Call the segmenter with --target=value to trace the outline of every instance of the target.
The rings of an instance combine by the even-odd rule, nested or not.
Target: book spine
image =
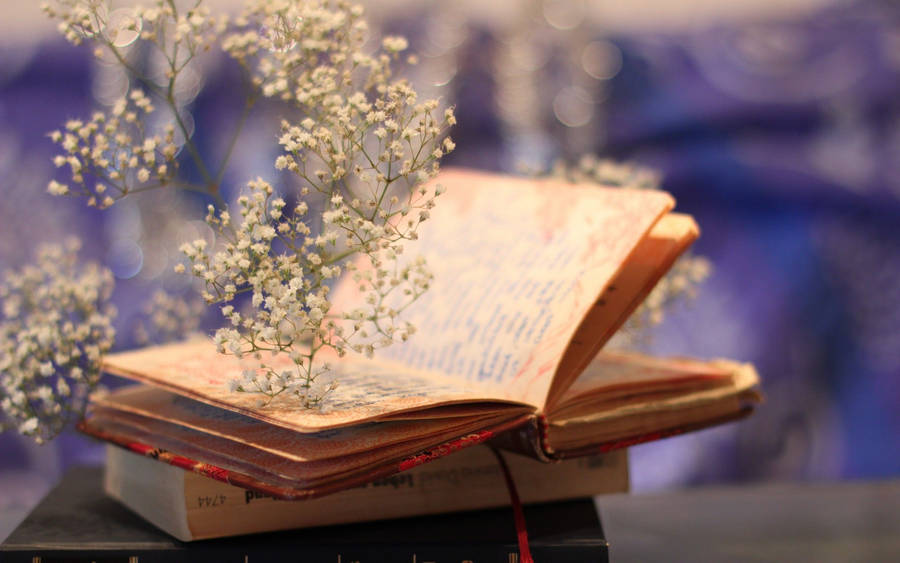
[[[532,416],[525,424],[504,433],[491,440],[491,444],[499,448],[531,457],[545,463],[555,460],[544,447],[544,430],[541,416]]]

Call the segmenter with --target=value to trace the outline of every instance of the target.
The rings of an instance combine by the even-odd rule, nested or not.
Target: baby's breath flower
[[[160,133],[151,135],[145,130],[144,117],[154,109],[143,91],[135,89],[126,97],[121,98],[109,113],[95,112],[89,121],[71,120],[65,124],[65,131],[53,131],[48,136],[65,151],[54,158],[54,164],[62,168],[68,167],[71,175],[71,184],[62,184],[54,180],[48,184],[48,192],[54,195],[81,195],[87,198],[89,205],[105,208],[130,192],[168,184],[173,180],[177,167],[174,128],[170,126]],[[112,194],[106,192],[111,188]]]
[[[383,38],[382,45],[385,50],[390,53],[398,53],[408,49],[408,42],[405,37],[393,36]]]
[[[114,331],[110,323],[116,312],[107,302],[113,287],[112,273],[91,263],[80,267],[76,255],[79,245],[74,239],[65,246],[46,246],[39,249],[36,263],[20,270],[7,272],[0,288],[0,405],[4,417],[0,422],[0,429],[14,428],[41,443],[60,432],[72,415],[81,415],[87,394],[99,381],[101,356],[113,346]]]
[[[95,44],[97,55],[119,63],[158,101],[164,102],[175,117],[161,132],[146,130],[147,116],[154,111],[154,104],[142,89],[133,88],[128,95],[115,102],[109,112],[95,112],[89,120],[69,120],[63,130],[53,131],[48,136],[65,151],[53,160],[58,167],[69,166],[72,178],[64,184],[51,184],[47,190],[56,195],[84,195],[90,205],[105,208],[129,193],[173,185],[177,170],[176,127],[183,138],[177,141],[185,143],[205,182],[202,187],[214,194],[217,181],[209,171],[196,148],[180,114],[183,110],[176,100],[182,74],[196,56],[210,47],[224,31],[227,23],[227,17],[214,17],[201,1],[184,4],[167,0],[155,0],[152,6],[123,6],[113,10],[107,0],[58,0],[42,5],[48,17],[58,20],[61,33],[75,45],[87,39]],[[144,75],[129,62],[125,49],[134,41],[144,42],[167,65],[159,78],[152,79]]]
[[[166,185],[206,191],[220,204],[208,210],[206,220],[220,235],[213,249],[203,239],[186,243],[180,248],[189,261],[175,269],[196,276],[204,285],[203,297],[209,302],[222,304],[227,326],[216,333],[215,341],[220,352],[256,358],[264,351],[288,353],[296,369],[276,372],[264,366],[232,385],[235,391],[261,393],[270,399],[282,393],[296,396],[304,406],[317,405],[332,386],[319,377],[329,368],[315,361],[318,350],[331,347],[340,356],[351,350],[369,356],[377,349],[408,338],[416,329],[401,320],[403,310],[429,287],[432,278],[423,260],[399,261],[404,241],[416,239],[418,226],[429,217],[441,188],[430,187],[442,157],[456,148],[446,131],[456,122],[452,108],[440,109],[438,99],[420,100],[408,81],[394,76],[394,67],[409,44],[403,37],[386,36],[374,53],[366,44],[368,31],[361,7],[344,0],[255,0],[236,21],[232,32],[224,34],[225,19],[213,17],[200,1],[186,5],[166,0],[156,0],[151,7],[129,8],[115,20],[101,0],[58,0],[44,11],[60,22],[60,31],[73,43],[92,40],[101,56],[112,55],[157,101],[168,105],[176,121],[159,134],[144,129],[153,104],[143,90],[134,89],[105,112],[95,112],[90,119],[74,119],[48,135],[61,151],[52,161],[71,176],[46,187],[54,195],[84,195],[92,206],[107,207],[128,194]],[[284,151],[274,162],[275,169],[295,174],[301,182],[299,201],[288,206],[265,181],[255,179],[230,215],[218,192],[230,150],[214,175],[191,140],[173,96],[182,72],[192,58],[222,35],[221,46],[248,72],[257,91],[244,104],[249,111],[258,94],[294,105],[296,121],[283,121],[278,142]],[[163,79],[148,79],[131,66],[123,50],[127,40],[143,40],[167,62]],[[337,314],[328,299],[331,280],[348,273],[366,295],[367,308]],[[177,179],[179,150],[175,127],[202,180],[202,186]],[[165,312],[156,325],[180,328],[181,323],[166,298],[153,301]],[[239,294],[250,294],[247,308],[236,308],[232,302]]]

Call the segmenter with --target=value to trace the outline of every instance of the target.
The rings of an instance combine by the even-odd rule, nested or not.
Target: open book
[[[227,383],[243,371],[239,359],[217,353],[211,341],[200,340],[113,355],[106,359],[106,371],[144,383],[95,399],[81,429],[103,439],[212,477],[283,498],[309,498],[363,484],[486,440],[548,460],[600,452],[730,420],[748,414],[760,399],[753,366],[721,360],[660,359],[599,351],[699,232],[690,216],[671,213],[675,201],[665,192],[574,185],[559,181],[523,179],[453,169],[438,178],[447,189],[411,252],[424,254],[436,278],[430,290],[404,313],[418,330],[408,342],[385,349],[377,359],[332,358],[332,374],[339,382],[322,410],[302,408],[285,396],[261,408],[256,396],[229,392]],[[360,298],[352,282],[339,284],[332,293],[335,308],[351,311]]]

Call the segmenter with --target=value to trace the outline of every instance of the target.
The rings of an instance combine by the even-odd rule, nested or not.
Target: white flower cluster
[[[272,186],[259,179],[249,183],[249,194],[238,199],[240,219],[235,225],[228,210],[217,215],[211,205],[206,219],[225,243],[216,251],[211,251],[203,238],[181,248],[190,261],[192,274],[206,281],[205,297],[210,303],[226,302],[221,311],[231,325],[217,331],[215,340],[220,352],[262,359],[262,352],[289,353],[296,369],[278,371],[262,365],[262,369],[249,371],[232,386],[237,391],[261,393],[271,398],[286,392],[295,396],[307,407],[318,404],[330,388],[316,381],[328,369],[326,364],[316,365],[314,356],[323,348],[332,348],[340,357],[350,350],[371,356],[376,348],[407,338],[415,329],[397,319],[400,311],[426,291],[432,279],[420,259],[401,267],[398,262],[399,241],[410,236],[410,232],[381,226],[354,216],[339,194],[332,195],[322,216],[323,230],[315,235],[309,225],[308,206],[303,200],[288,210],[285,200],[274,196]],[[345,269],[352,271],[361,292],[366,293],[367,308],[333,314],[328,298],[330,281],[339,277]],[[249,293],[251,307],[242,314],[231,302],[241,293]],[[361,269],[347,257],[362,253],[368,258]]]
[[[70,165],[74,187],[54,181],[47,188],[52,194],[86,195],[90,204],[105,208],[127,194],[168,186],[207,192],[222,203],[218,190],[225,163],[214,174],[191,139],[191,133],[177,101],[179,78],[198,54],[209,49],[226,29],[227,17],[215,17],[199,0],[181,11],[173,0],[158,0],[151,6],[127,6],[114,9],[110,0],[57,0],[54,5],[44,4],[43,9],[48,16],[59,21],[59,29],[69,41],[77,45],[87,38],[94,42],[96,55],[101,58],[110,57],[170,111],[173,119],[161,135],[151,135],[145,128],[145,120],[154,107],[142,90],[133,89],[129,97],[116,103],[108,115],[98,111],[87,124],[77,120],[69,120],[64,131],[51,132],[51,138],[62,145],[66,153],[55,158],[57,166]],[[163,73],[149,77],[137,66],[126,47],[138,39],[151,46],[164,63]],[[181,142],[203,178],[203,185],[193,185],[176,179],[176,157]],[[90,174],[90,185],[85,179],[84,173]],[[181,138],[175,136],[176,127]]]
[[[456,122],[452,109],[440,110],[438,100],[419,101],[408,81],[392,78],[392,64],[408,44],[402,37],[385,37],[380,54],[368,55],[364,48],[367,29],[359,6],[343,1],[260,0],[237,20],[244,29],[227,37],[222,47],[248,69],[264,96],[280,99],[297,107],[303,116],[297,123],[283,122],[279,142],[286,152],[275,160],[275,168],[295,173],[302,182],[301,200],[288,210],[285,200],[273,196],[273,188],[260,179],[249,184],[250,193],[239,200],[241,220],[234,225],[228,212],[210,212],[207,220],[227,243],[219,251],[208,251],[203,239],[182,248],[191,261],[191,272],[205,281],[210,302],[231,302],[239,293],[251,293],[250,312],[242,314],[230,303],[222,311],[232,325],[217,332],[216,341],[221,352],[262,358],[262,352],[289,353],[296,370],[279,372],[264,365],[233,384],[236,391],[263,393],[270,399],[285,392],[296,395],[306,407],[318,404],[329,389],[316,382],[328,366],[315,364],[315,355],[324,347],[342,355],[351,350],[371,357],[376,349],[408,338],[415,329],[400,319],[403,310],[428,288],[432,279],[422,259],[401,264],[402,241],[415,239],[418,225],[428,218],[441,189],[426,183],[437,173],[439,159],[455,148],[445,132]],[[334,313],[328,299],[329,283],[347,271],[365,295],[366,308]],[[319,220],[306,219],[311,208],[321,209]]]
[[[171,0],[157,0],[152,6],[133,8],[135,19],[142,22],[141,38],[153,42],[163,51],[171,65],[171,72],[167,76],[171,78],[187,64],[189,60],[199,53],[209,49],[216,43],[219,35],[225,31],[229,20],[226,15],[213,15],[208,7],[198,1],[188,2],[185,9],[179,11],[177,3]]]
[[[96,384],[100,376],[100,359],[113,345],[114,331],[110,323],[116,312],[107,302],[113,287],[113,277],[109,271],[92,264],[79,268],[76,252],[79,246],[77,241],[70,241],[65,247],[47,246],[40,249],[35,265],[7,273],[0,289],[0,405],[4,418],[0,423],[0,430],[13,428],[41,443],[55,436],[72,416],[81,412],[87,394]]]
[[[690,254],[686,254],[681,257],[658,283],[628,321],[628,328],[637,329],[643,326],[652,326],[662,322],[665,310],[676,301],[683,298],[693,299],[696,295],[697,288],[709,275],[711,271],[711,264],[707,258]]]
[[[135,329],[135,338],[139,344],[144,345],[151,343],[163,343],[185,339],[198,332],[204,314],[207,308],[204,302],[198,296],[194,299],[187,299],[172,295],[161,289],[155,292],[143,310],[147,317],[146,321],[142,320],[137,323]]]
[[[659,324],[663,321],[666,309],[682,298],[693,298],[696,294],[697,287],[709,276],[711,269],[710,261],[704,257],[695,255],[688,251],[680,257],[626,322],[624,334],[636,334],[643,328]],[[550,172],[551,176],[577,183],[595,183],[602,186],[644,189],[659,189],[662,177],[654,170],[639,165],[598,158],[592,155],[584,155],[575,166],[569,166],[562,162],[556,162]]]
[[[48,17],[59,20],[58,31],[70,42],[75,45],[80,45],[85,38],[99,38],[105,36],[109,12],[109,0],[59,0],[53,5],[46,3],[42,3],[41,8]],[[137,28],[137,22],[133,20],[126,24],[133,28]]]
[[[442,137],[455,122],[452,108],[439,112],[437,99],[418,103],[416,93],[405,79],[393,79],[392,63],[407,45],[405,38],[385,37],[381,52],[370,56],[364,47],[367,30],[362,8],[349,2],[316,0],[302,2],[283,0],[258,0],[238,21],[246,25],[246,30],[229,36],[223,43],[223,48],[250,71],[264,95],[295,104],[305,117],[297,123],[283,123],[280,143],[287,153],[276,160],[276,168],[293,171],[311,187],[327,195],[338,193],[343,195],[355,214],[375,220],[391,213],[380,206],[394,194],[403,200],[416,192],[416,187],[436,174],[439,159],[455,148],[451,139]]]
[[[127,98],[120,99],[109,113],[95,112],[90,121],[71,120],[66,123],[63,131],[53,131],[48,136],[65,151],[54,158],[54,164],[58,167],[68,166],[71,172],[71,185],[52,180],[47,188],[52,195],[82,195],[88,197],[88,205],[106,208],[127,194],[154,188],[171,183],[177,170],[176,156],[178,148],[174,142],[174,126],[168,125],[163,135],[151,135],[145,130],[144,119],[154,109],[148,97],[140,90],[132,90]]]
[[[127,4],[116,9],[111,0],[56,0],[52,3],[46,2],[40,6],[48,17],[59,21],[58,30],[67,40],[75,45],[80,45],[84,39],[91,39],[109,47],[118,49],[126,46],[139,37],[155,43],[175,60],[179,49],[183,52],[180,61],[210,47],[214,43],[217,34],[223,32],[227,23],[227,18],[223,16],[218,18],[212,16],[209,9],[198,1],[184,10],[179,10],[178,3],[172,0],[156,0],[151,6],[131,6]]]
[[[73,44],[89,38],[97,45],[99,56],[110,52],[131,77],[141,82],[157,103],[167,104],[175,120],[162,137],[148,135],[142,126],[153,107],[139,90],[108,115],[100,113],[86,123],[74,120],[50,136],[66,150],[55,162],[72,170],[72,183],[51,182],[51,193],[86,195],[90,204],[105,207],[126,195],[164,185],[205,192],[217,201],[206,219],[219,234],[220,247],[207,249],[204,239],[184,245],[192,273],[204,282],[206,301],[222,303],[229,326],[216,333],[220,351],[262,359],[262,352],[289,353],[296,370],[278,373],[264,366],[235,383],[235,390],[261,393],[270,399],[285,392],[299,397],[305,406],[318,404],[331,387],[316,379],[328,369],[314,361],[319,350],[329,348],[341,355],[349,350],[371,356],[376,349],[409,337],[415,329],[400,319],[402,311],[428,288],[431,278],[422,259],[401,264],[402,242],[417,238],[417,227],[429,216],[441,189],[428,182],[438,173],[439,160],[455,148],[446,131],[456,122],[452,109],[440,109],[438,100],[419,101],[408,80],[393,77],[393,66],[408,47],[406,38],[389,36],[374,50],[366,46],[368,31],[361,7],[343,0],[255,0],[234,22],[233,32],[225,35],[225,18],[213,18],[199,0],[183,11],[171,0],[159,0],[150,8],[118,8],[97,0],[60,0],[44,11],[60,22],[60,30]],[[220,38],[222,47],[246,70],[258,92],[250,95],[221,165],[210,168],[190,138],[173,95],[181,73],[198,52]],[[259,95],[286,102],[297,119],[283,122],[278,142],[285,152],[275,160],[275,168],[295,174],[301,183],[300,198],[289,206],[262,179],[249,183],[249,193],[238,201],[240,217],[233,221],[218,190],[242,123]],[[167,62],[164,81],[148,78],[134,65],[125,47],[137,38],[152,43]],[[335,313],[327,295],[332,282],[343,274],[351,275],[366,298],[366,308]],[[177,131],[204,183],[190,185],[176,178]],[[250,305],[239,313],[237,295],[247,293]]]

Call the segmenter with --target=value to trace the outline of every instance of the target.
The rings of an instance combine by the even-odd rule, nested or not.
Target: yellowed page
[[[263,407],[257,394],[231,392],[227,384],[242,373],[244,366],[234,356],[219,354],[210,340],[199,339],[187,342],[111,355],[104,360],[104,371],[150,384],[216,406],[234,411],[279,426],[302,432],[313,432],[376,420],[387,414],[457,403],[484,401],[486,386],[423,370],[417,370],[390,362],[348,358],[333,362],[330,376],[340,381],[338,387],[329,394],[326,407],[322,409],[299,409],[296,399],[286,396],[278,397]],[[267,358],[268,365],[274,368],[287,367],[290,361],[287,357]]]
[[[736,397],[751,391],[747,396],[756,398],[755,403],[762,399],[754,390],[760,385],[758,375],[751,364],[742,364],[726,360],[714,360],[709,367],[709,371],[727,370],[728,374],[727,384],[659,399],[655,398],[645,401],[640,401],[605,409],[600,409],[592,413],[581,416],[550,419],[552,426],[562,426],[592,422],[601,422],[627,416],[640,414],[648,416],[669,411],[676,411],[690,407],[712,404],[730,397]],[[629,378],[627,373],[615,377],[624,382]],[[693,365],[700,362],[684,359],[675,359]],[[631,375],[638,375],[642,370],[636,369]],[[644,373],[652,377],[652,371]]]
[[[631,360],[627,369],[615,369],[615,362],[597,362],[586,370],[585,380],[579,379],[570,391],[571,395],[559,408],[548,415],[549,426],[545,443],[549,450],[579,449],[604,442],[625,439],[659,439],[659,433],[679,433],[729,421],[749,414],[762,399],[758,389],[758,377],[752,365],[723,360],[703,361],[678,358],[658,359],[644,357]],[[651,391],[645,395],[637,394],[628,401],[606,400],[624,387],[637,391],[643,388]],[[655,393],[651,390],[660,384],[680,391]],[[577,400],[590,398],[592,390],[598,402],[573,405]],[[723,383],[710,387],[697,386],[704,380]]]
[[[599,394],[614,388],[623,387],[645,387],[658,385],[673,381],[704,380],[726,384],[730,381],[736,365],[734,362],[719,360],[707,361],[682,357],[666,358],[654,357],[631,352],[603,351],[596,357],[564,395],[563,404],[581,396],[591,394]]]
[[[602,347],[625,322],[677,259],[698,236],[699,230],[692,217],[670,212],[658,221],[647,236],[640,243],[626,264],[595,302],[580,324],[564,354],[545,405],[545,410],[552,410],[563,395],[580,375]]]
[[[501,394],[496,396],[542,407],[562,355],[580,321],[654,223],[674,205],[671,196],[662,192],[577,186],[559,181],[542,181],[458,170],[443,172],[438,181],[447,188],[407,255],[424,254],[436,278],[430,290],[403,313],[418,331],[407,343],[386,348],[381,355],[422,370],[443,372],[472,383],[494,383]],[[336,309],[348,311],[361,304],[353,283],[340,284],[333,295]]]
[[[716,387],[731,386],[735,363],[712,362],[683,358],[657,358],[639,354],[601,351],[566,392],[547,412],[549,418],[568,418],[576,414],[590,413],[623,405],[682,395]]]

